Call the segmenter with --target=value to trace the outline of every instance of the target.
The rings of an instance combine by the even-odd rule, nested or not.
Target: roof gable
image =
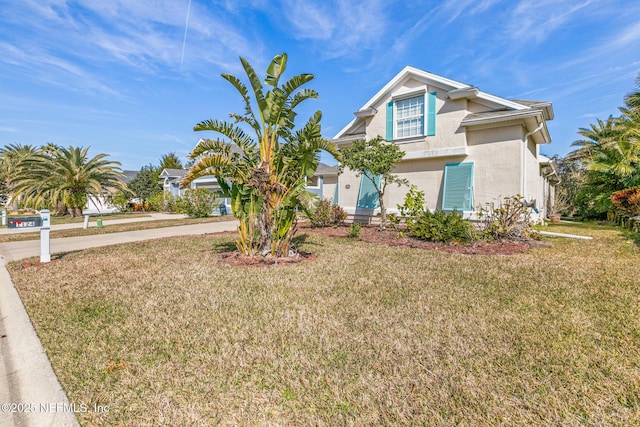
[[[166,168],[158,175],[162,177],[177,178],[182,178],[186,175],[188,171],[183,169],[172,169]]]
[[[481,91],[476,87],[441,76],[409,66],[406,66],[392,79],[371,98],[355,113],[356,117],[352,120],[333,137],[337,139],[354,133],[354,125],[361,121],[368,115],[364,113],[370,111],[384,99],[385,99],[396,89],[400,87],[409,80],[413,79],[426,85],[436,87],[449,93],[451,99],[460,99],[466,97],[472,98],[477,102],[482,102],[494,109],[521,110],[530,110],[532,107],[523,103],[509,100]]]

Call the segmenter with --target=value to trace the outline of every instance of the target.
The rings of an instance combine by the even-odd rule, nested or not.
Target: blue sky
[[[541,147],[544,154],[567,154],[579,128],[617,113],[624,95],[633,89],[635,76],[640,70],[640,2],[625,0],[465,0],[428,1],[266,0],[0,0],[0,146],[12,143],[40,145],[50,142],[65,146],[91,146],[92,154],[107,153],[126,169],[136,170],[147,163],[157,164],[162,153],[175,152],[184,159],[200,137],[216,137],[212,134],[193,133],[193,125],[208,118],[227,119],[230,112],[242,112],[242,104],[235,90],[219,76],[223,71],[242,76],[238,56],[246,57],[261,76],[272,56],[285,51],[289,56],[288,76],[308,71],[317,77],[309,86],[320,93],[319,101],[308,101],[297,123],[301,126],[312,111],[323,110],[323,134],[330,139],[353,118],[353,113],[407,64],[478,87],[483,91],[503,97],[551,101],[556,119],[549,123],[553,144]]]

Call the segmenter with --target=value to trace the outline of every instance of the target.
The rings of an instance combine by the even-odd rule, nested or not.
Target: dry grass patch
[[[173,238],[71,253],[55,264],[22,270],[18,262],[10,265],[11,273],[55,369],[72,402],[108,406],[110,412],[78,414],[83,425],[179,425],[236,424],[299,425],[319,424],[385,425],[394,424],[461,425],[640,425],[640,321],[638,248],[613,230],[586,228],[582,232],[594,235],[594,241],[552,239],[553,245],[510,256],[471,256],[308,236],[300,248],[318,255],[314,262],[268,268],[232,267],[218,262],[218,255],[233,247],[231,236]]]

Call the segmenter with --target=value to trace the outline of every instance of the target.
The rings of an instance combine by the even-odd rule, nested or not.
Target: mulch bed
[[[524,252],[533,246],[541,246],[539,242],[535,241],[521,242],[491,242],[481,241],[468,244],[452,243],[447,244],[430,242],[403,235],[395,230],[378,230],[377,226],[363,226],[360,233],[360,237],[356,239],[364,242],[429,250],[436,250],[451,253],[456,253],[468,255],[512,255]],[[245,266],[264,267],[289,264],[316,260],[316,254],[300,252],[298,256],[278,258],[270,257],[248,257],[234,251],[220,254],[218,261],[231,266]],[[303,223],[299,228],[297,235],[310,234],[320,235],[331,238],[347,238],[350,226],[346,225],[335,227],[313,228]]]
[[[406,236],[407,235],[400,236],[399,232],[395,230],[378,230],[377,226],[362,226],[359,240],[371,243],[383,244],[393,246],[400,246],[430,250],[437,250],[452,253],[458,253],[472,255],[510,255],[524,252],[538,242],[489,242],[483,241],[467,244],[451,243],[447,244],[430,242]],[[315,228],[308,226],[301,226],[298,233],[304,233],[317,234],[329,237],[340,238],[347,238],[350,226]]]
[[[299,252],[297,256],[287,257],[273,257],[269,256],[263,257],[252,257],[240,254],[240,253],[236,251],[234,252],[227,252],[219,255],[218,261],[227,265],[234,266],[269,267],[279,265],[293,264],[306,261],[312,261],[316,259],[316,254],[303,252]]]

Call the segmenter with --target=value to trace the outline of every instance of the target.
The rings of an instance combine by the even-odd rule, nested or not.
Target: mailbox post
[[[42,221],[40,241],[41,241],[40,260],[43,263],[51,261],[50,250],[50,211],[45,209],[40,211]]]
[[[7,214],[6,209],[3,209],[2,212],[2,226],[6,226],[7,224]]]

